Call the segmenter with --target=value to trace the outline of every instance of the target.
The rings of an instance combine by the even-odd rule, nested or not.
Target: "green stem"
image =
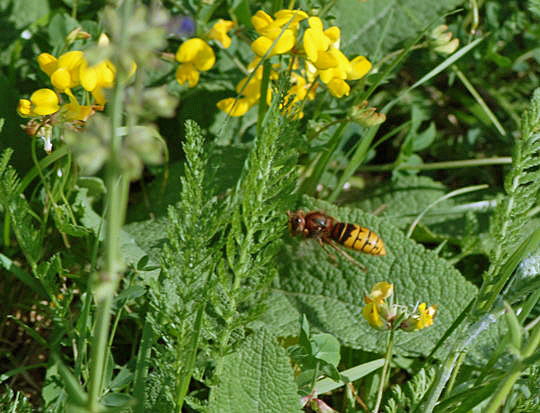
[[[494,113],[491,110],[472,84],[456,65],[452,65],[452,69],[457,76],[477,102],[484,111],[488,117],[492,122],[497,130],[502,136],[506,135],[506,131],[498,120]]]
[[[521,358],[515,362],[510,373],[499,386],[489,403],[484,412],[487,413],[493,413],[497,412],[499,408],[505,401],[512,388],[521,375],[522,370],[527,367],[522,365],[522,360],[532,355],[538,347],[540,343],[540,323],[532,331],[528,342],[521,353]]]
[[[198,308],[190,347],[190,352],[186,367],[181,373],[179,381],[177,399],[177,404],[176,408],[178,413],[181,413],[184,401],[187,394],[195,365],[200,335],[202,329],[204,309],[204,303],[200,303]]]
[[[123,267],[119,249],[120,234],[127,205],[128,182],[122,171],[120,164],[120,150],[123,138],[117,133],[122,124],[126,74],[119,70],[113,91],[111,102],[109,106],[111,143],[110,144],[110,156],[107,166],[107,194],[106,205],[110,206],[106,210],[105,258],[104,267],[100,274],[94,293],[97,308],[91,347],[90,375],[88,389],[88,413],[97,413],[99,409],[99,400],[102,389],[102,384],[106,369],[105,363],[107,354],[112,305],[115,292],[117,288]],[[127,28],[133,6],[133,0],[125,0],[122,6],[120,37],[117,47],[124,51],[127,41]]]
[[[384,389],[388,380],[390,366],[392,357],[392,353],[394,340],[394,330],[390,330],[388,338],[387,347],[384,364],[380,379],[379,388],[377,393],[377,397],[375,406],[372,413],[378,413],[381,405]]]
[[[472,324],[461,333],[452,346],[451,350],[439,369],[432,385],[427,395],[424,403],[419,403],[414,412],[432,413],[446,385],[450,379],[453,371],[461,354],[467,351],[467,350],[482,332],[484,331],[497,320],[497,316],[492,314],[485,314],[480,320]]]
[[[151,353],[153,338],[153,331],[151,323],[148,316],[148,310],[145,310],[146,314],[137,358],[134,379],[133,392],[138,402],[135,407],[135,413],[145,413],[145,387],[148,368],[148,363]]]
[[[312,195],[315,191],[316,187],[325,171],[332,156],[339,146],[343,132],[348,123],[343,121],[336,129],[333,135],[329,141],[326,150],[321,155],[317,162],[311,175],[304,183],[302,193],[306,193]]]
[[[380,126],[378,125],[368,129],[360,141],[353,156],[340,177],[335,187],[328,200],[330,202],[334,202],[341,192],[344,185],[357,169],[364,161],[367,156],[368,151],[374,138]]]
[[[472,159],[451,161],[435,162],[418,165],[399,165],[399,169],[408,170],[433,170],[481,166],[494,165],[504,165],[512,163],[512,157],[493,157],[495,158]],[[390,171],[396,168],[395,163],[388,163],[390,164],[360,166],[357,171],[370,172],[377,172]]]
[[[9,248],[10,242],[10,221],[9,212],[6,207],[6,209],[4,212],[3,234],[3,244],[6,249]]]
[[[459,373],[460,367],[464,360],[466,355],[464,352],[459,355],[453,370],[450,378],[446,387],[444,394],[445,396],[450,395],[453,388],[455,384],[458,373]]]

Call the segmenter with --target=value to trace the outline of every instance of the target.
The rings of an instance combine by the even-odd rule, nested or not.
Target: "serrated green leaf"
[[[224,357],[222,370],[220,374],[221,382],[211,390],[208,412],[213,413],[237,413],[300,412],[300,402],[296,386],[293,379],[293,372],[286,351],[276,343],[275,338],[265,329],[259,331],[239,346],[236,352]]]
[[[376,282],[389,281],[395,285],[395,300],[401,304],[413,306],[420,302],[438,305],[437,317],[434,325],[427,329],[412,333],[396,332],[395,354],[410,355],[427,354],[444,332],[477,292],[476,288],[462,277],[460,273],[446,261],[408,238],[388,221],[367,214],[362,211],[343,208],[309,198],[304,198],[304,210],[321,210],[344,222],[356,223],[372,229],[383,239],[387,249],[387,256],[375,257],[355,252],[349,253],[368,268],[367,274],[360,271],[357,266],[339,257],[335,264],[315,241],[302,240],[287,247],[280,260],[281,283],[275,294],[282,294],[289,301],[293,311],[307,314],[312,326],[336,336],[344,344],[354,348],[378,352],[383,352],[386,334],[371,329],[361,315],[364,296]],[[284,330],[285,335],[292,333]]]
[[[398,44],[403,41],[414,37],[438,16],[450,11],[462,4],[464,0],[448,0],[444,1],[434,0],[381,0],[364,2],[343,0],[339,0],[332,9],[332,13],[336,16],[336,24],[342,29],[342,48],[347,55],[373,55],[379,46],[382,54],[386,53],[394,48]],[[380,37],[383,27],[389,27],[383,40]]]

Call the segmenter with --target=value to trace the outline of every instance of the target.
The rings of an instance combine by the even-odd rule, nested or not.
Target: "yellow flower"
[[[56,69],[50,73],[50,79],[55,88],[61,91],[72,88],[79,85],[79,68],[84,61],[84,55],[82,51],[70,51],[60,56],[56,62]],[[52,61],[50,66],[45,68],[49,71],[52,67]]]
[[[236,117],[244,115],[252,106],[252,101],[247,98],[227,98],[221,100],[217,103],[217,107],[231,116]]]
[[[91,92],[97,104],[102,105],[106,103],[105,95],[103,89],[113,87],[116,73],[116,67],[108,59],[93,66],[88,66],[85,60],[80,66],[79,74],[81,86],[87,91]]]
[[[437,310],[437,306],[429,306],[428,308],[426,303],[421,303],[418,307],[418,315],[414,316],[415,322],[414,326],[414,330],[419,330],[428,327],[432,325]]]
[[[371,70],[372,66],[371,62],[363,56],[358,56],[350,62],[351,64],[351,68],[349,72],[347,72],[347,80],[355,80],[359,79],[363,77]]]
[[[220,19],[212,28],[208,34],[208,37],[213,40],[215,40],[219,42],[223,48],[229,48],[232,42],[231,37],[226,33],[230,30],[235,26],[235,23],[232,21]]]
[[[253,52],[262,57],[271,49],[269,56],[272,56],[286,53],[290,51],[294,46],[295,42],[295,35],[293,31],[289,29],[285,29],[280,36],[281,31],[273,38],[262,36],[257,39],[251,44],[251,48]],[[278,39],[275,44],[273,43],[277,37]]]
[[[52,55],[48,53],[41,53],[37,58],[38,63],[43,72],[44,72],[49,76],[56,70],[57,66],[57,58]]]
[[[304,32],[303,42],[304,50],[308,58],[318,70],[322,70],[329,69],[337,66],[338,62],[335,53],[331,53],[331,50],[338,50],[334,47],[332,47],[332,42],[339,41],[339,29],[335,30],[331,28],[332,30],[323,31],[323,22],[317,17],[310,17],[308,21],[310,27]],[[330,35],[326,35],[328,31]]]
[[[388,306],[385,302],[385,299],[389,297],[393,294],[393,284],[386,282],[379,282],[374,285],[369,295],[365,296],[364,300],[366,304],[362,311],[363,316],[368,322],[371,327],[378,329],[385,329],[386,325],[386,318],[389,314]]]
[[[324,70],[319,70],[319,75],[322,81],[327,84],[331,94],[339,98],[340,97],[348,95],[350,91],[350,87],[344,80],[356,80],[361,78],[367,74],[371,68],[371,64],[364,56],[359,56],[350,61],[347,58],[339,49],[332,48],[328,51],[335,59],[338,62],[336,67]]]
[[[29,117],[36,116],[32,109],[32,103],[30,100],[26,99],[20,99],[18,104],[17,111],[21,117]]]
[[[269,56],[287,53],[294,47],[296,39],[296,32],[299,22],[307,17],[306,13],[299,10],[292,10],[284,9],[275,13],[276,20],[260,9],[251,19],[252,23],[256,30],[261,36],[251,44],[252,51],[259,56],[263,56],[271,49]],[[289,23],[285,28],[283,27]]]
[[[176,78],[179,84],[183,85],[187,83],[190,88],[194,87],[198,84],[200,76],[199,72],[192,63],[184,63],[179,66],[176,71]]]
[[[70,103],[66,104],[62,106],[62,111],[64,119],[68,121],[86,121],[92,115],[94,110],[92,106],[82,105],[79,104],[75,96],[70,92],[68,94]]]
[[[350,91],[350,86],[343,80],[339,78],[332,78],[327,84],[327,86],[329,90],[332,95],[338,98],[340,98],[344,96],[348,96]]]
[[[181,63],[191,63],[199,71],[207,71],[211,69],[215,62],[215,55],[213,49],[203,40],[199,38],[192,38],[183,43],[179,48],[176,54],[176,60]]]
[[[215,62],[215,55],[213,49],[203,40],[199,38],[192,38],[183,43],[179,48],[176,54],[176,60],[180,62],[181,64],[176,73],[176,78],[179,83],[182,84],[188,83],[189,87],[193,87],[199,82],[199,72],[210,70],[213,66]]]
[[[289,28],[296,30],[299,24],[299,22],[309,17],[304,11],[295,9],[283,9],[278,11],[273,15],[276,19],[275,21],[280,27],[288,23],[289,23]]]
[[[44,88],[36,90],[31,96],[29,100],[23,99],[19,100],[18,111],[21,116],[43,116],[52,114],[56,112],[60,109],[58,95],[51,89]]]

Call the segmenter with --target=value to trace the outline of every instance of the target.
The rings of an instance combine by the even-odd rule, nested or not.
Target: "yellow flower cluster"
[[[186,84],[190,87],[194,87],[198,84],[200,76],[200,72],[209,70],[215,65],[215,53],[209,44],[204,40],[200,38],[192,38],[181,44],[176,53],[176,60],[181,63],[176,72],[176,78],[179,84],[183,85]],[[230,47],[232,41],[227,32],[234,27],[235,23],[231,21],[220,19],[212,28],[207,35],[208,38],[216,41],[224,48]]]
[[[110,61],[105,61],[93,66],[89,65],[82,51],[68,51],[57,58],[49,53],[41,53],[37,59],[40,69],[48,75],[55,90],[46,88],[40,89],[34,92],[29,99],[20,99],[18,107],[19,114],[24,117],[32,117],[50,115],[60,112],[64,121],[84,121],[93,113],[94,109],[101,109],[106,102],[104,89],[111,88],[114,84],[116,69]],[[71,89],[80,87],[91,94],[94,105],[80,105]],[[60,106],[61,93],[68,95],[69,103]]]
[[[407,331],[415,331],[423,329],[432,325],[437,311],[437,306],[429,306],[425,303],[421,303],[411,312],[401,306],[389,303],[385,300],[393,295],[393,284],[386,282],[379,282],[374,285],[370,293],[364,299],[366,305],[363,307],[362,314],[372,328],[383,330],[388,330],[398,328]]]
[[[300,10],[283,9],[275,13],[273,17],[260,10],[250,19],[259,37],[251,43],[251,49],[257,56],[249,65],[250,75],[240,81],[236,88],[239,97],[224,99],[217,103],[218,108],[233,116],[242,116],[260,99],[261,72],[256,68],[262,58],[269,58],[273,56],[289,54],[292,59],[291,86],[286,99],[287,110],[291,109],[295,103],[314,99],[318,79],[324,83],[332,95],[339,98],[350,94],[350,87],[347,81],[360,79],[368,73],[372,65],[363,55],[350,60],[339,50],[340,36],[340,29],[335,26],[325,29],[320,17],[311,16]],[[307,27],[299,39],[300,28],[302,23],[307,21]],[[270,78],[277,78],[276,68]],[[299,64],[297,58],[303,58],[303,66]],[[304,114],[300,111],[295,115],[301,118]],[[270,96],[270,89],[265,95]]]

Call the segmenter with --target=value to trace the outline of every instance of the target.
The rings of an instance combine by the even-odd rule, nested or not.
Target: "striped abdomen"
[[[345,223],[337,223],[332,227],[331,237],[333,240],[349,248],[373,255],[386,255],[384,244],[381,238],[374,232],[367,228],[355,224]]]

